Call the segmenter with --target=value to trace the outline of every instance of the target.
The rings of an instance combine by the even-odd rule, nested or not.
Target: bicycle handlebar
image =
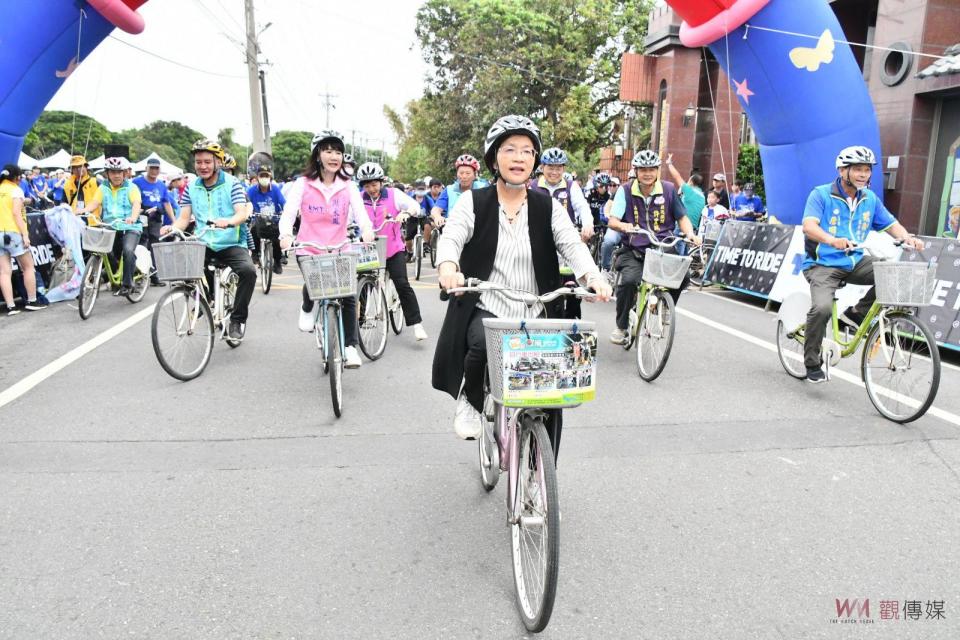
[[[572,295],[582,299],[592,299],[596,297],[596,293],[592,289],[576,286],[561,287],[555,290],[541,295],[537,295],[526,291],[486,281],[476,278],[468,278],[463,286],[440,291],[441,302],[449,299],[450,294],[468,293],[498,292],[508,299],[526,304],[529,309],[538,304],[546,304],[555,300],[560,297]]]
[[[649,232],[648,230],[635,225],[633,230],[628,230],[620,232],[629,235],[644,235],[649,239],[651,243],[660,248],[672,248],[682,240],[686,240],[681,236],[675,236],[663,241],[658,240],[655,235]]]
[[[352,242],[348,239],[336,245],[323,245],[318,243],[307,241],[300,241],[296,242],[283,251],[290,251],[302,248],[312,248],[323,251],[332,252],[338,251],[347,245],[352,244]]]

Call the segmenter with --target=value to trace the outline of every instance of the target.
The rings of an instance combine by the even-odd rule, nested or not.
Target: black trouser
[[[621,272],[621,278],[616,293],[616,310],[617,316],[616,321],[618,329],[627,330],[629,323],[629,311],[636,306],[638,285],[642,282],[644,255],[644,250],[632,249],[623,247],[618,250],[615,258],[616,268]],[[681,291],[689,285],[689,272],[683,279],[680,288],[669,290],[674,302],[678,302]],[[676,253],[675,249],[669,249],[665,252]]]
[[[160,236],[160,230],[162,226],[162,221],[150,218],[143,234],[140,239],[140,243],[149,250],[152,250],[153,244],[159,242]],[[157,274],[155,272],[151,277],[151,281],[155,282],[159,282]]]
[[[257,272],[246,249],[239,246],[233,246],[219,251],[214,251],[208,247],[206,251],[205,264],[209,264],[213,259],[226,265],[240,277],[231,314],[231,322],[247,323],[249,303],[252,297],[256,284]],[[212,279],[212,272],[207,271],[207,280],[210,293],[214,291]]]
[[[122,255],[123,263],[122,286],[127,287],[133,287],[133,279],[136,268],[136,257],[135,250],[140,238],[140,232],[131,230],[125,231],[118,231],[115,236],[113,248],[111,255],[112,260],[112,264],[116,269],[118,258]]]
[[[483,388],[484,378],[487,368],[487,353],[484,329],[482,322],[484,318],[495,318],[495,315],[485,310],[477,308],[474,311],[468,326],[466,338],[467,342],[467,352],[464,359],[464,380],[462,392],[473,407],[479,412],[483,412]],[[562,410],[545,410],[548,417],[546,425],[556,458],[558,454],[562,428]],[[499,381],[491,381],[495,384]]]
[[[261,240],[265,239],[272,241],[274,264],[280,264],[283,254],[280,246],[279,237],[279,229],[276,223],[264,221],[259,215],[256,220],[251,226],[251,233],[255,244],[255,248],[252,253],[259,259],[260,255],[260,248]]]
[[[822,366],[821,357],[822,344],[826,331],[827,322],[831,320],[835,293],[843,281],[851,284],[874,285],[873,260],[869,257],[863,257],[852,270],[815,265],[803,272],[810,285],[812,307],[808,313],[804,336],[804,359],[807,369],[816,369]],[[854,308],[854,313],[865,317],[875,299],[875,289],[871,288]]]
[[[357,346],[359,342],[358,334],[357,307],[357,296],[352,296],[339,298],[342,311],[344,342],[345,346]],[[305,312],[311,312],[314,308],[315,302],[310,298],[305,284],[302,289],[302,310]],[[297,256],[299,260],[302,256]]]
[[[404,314],[405,321],[408,326],[412,326],[422,322],[418,301],[415,293],[408,279],[406,263],[406,257],[403,251],[387,259],[387,269],[397,291]]]

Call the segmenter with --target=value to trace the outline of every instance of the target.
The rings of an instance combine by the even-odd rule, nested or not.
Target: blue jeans
[[[601,249],[601,268],[609,270],[611,266],[613,252],[621,241],[621,233],[608,228],[604,236]]]

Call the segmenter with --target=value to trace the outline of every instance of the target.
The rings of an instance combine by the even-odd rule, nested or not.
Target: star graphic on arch
[[[749,105],[749,97],[755,94],[749,89],[747,85],[747,80],[745,77],[742,82],[738,82],[734,81],[736,88],[736,94],[741,97],[742,97],[745,103]]]
[[[73,57],[68,64],[67,68],[63,71],[59,70],[55,70],[55,74],[57,78],[68,78],[75,71],[78,66],[78,62],[76,57]]]

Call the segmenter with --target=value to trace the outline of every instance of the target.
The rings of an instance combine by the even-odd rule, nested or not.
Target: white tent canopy
[[[19,155],[18,165],[20,169],[28,170],[31,169],[35,166],[37,166],[37,160],[24,153],[21,151]]]
[[[105,157],[102,153],[100,156],[88,162],[88,170],[99,170],[103,169],[105,162]]]
[[[169,175],[182,173],[182,169],[162,159],[156,152],[152,152],[151,154],[133,166],[134,172],[141,172],[146,171],[147,165],[147,160],[154,158],[160,160],[160,170],[162,174]]]
[[[69,166],[72,155],[62,148],[58,152],[49,157],[37,161],[36,165],[42,168],[56,168],[65,169]]]

